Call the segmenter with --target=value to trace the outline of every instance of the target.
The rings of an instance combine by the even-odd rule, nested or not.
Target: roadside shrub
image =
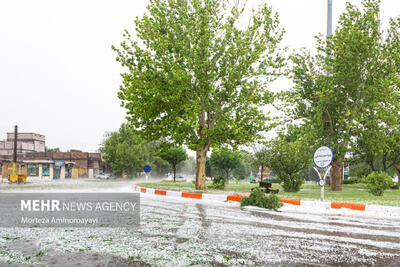
[[[262,192],[258,186],[251,191],[249,198],[243,198],[240,203],[241,207],[250,205],[253,206],[257,206],[262,208],[271,209],[278,211],[276,210],[284,205],[280,202],[278,197],[274,194],[269,194],[269,196]]]
[[[382,196],[385,190],[389,189],[392,185],[393,183],[391,177],[387,174],[383,172],[372,172],[372,173],[368,175],[365,179],[366,183],[367,183],[367,187],[370,193],[376,196]]]
[[[364,182],[363,178],[359,177],[351,177],[351,178],[343,180],[342,183],[343,184],[351,184],[362,183]]]
[[[220,176],[213,178],[213,182],[212,184],[207,186],[209,189],[213,189],[222,190],[225,188],[225,181],[224,177]]]
[[[304,176],[302,172],[296,172],[298,173],[289,174],[291,175],[285,173],[278,177],[278,181],[281,183],[284,190],[284,191],[289,192],[296,192],[300,191],[301,187],[304,182]]]

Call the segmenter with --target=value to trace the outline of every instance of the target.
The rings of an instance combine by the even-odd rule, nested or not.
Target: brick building
[[[19,174],[27,175],[28,179],[47,179],[49,180],[87,177],[91,178],[98,174],[103,165],[102,158],[100,153],[89,153],[76,150],[72,150],[69,152],[39,152],[17,154],[18,170]],[[12,155],[0,155],[0,174],[3,178],[7,178],[12,172]]]
[[[102,157],[100,153],[90,153],[77,150],[72,150],[68,152],[45,152],[45,136],[40,134],[32,133],[18,133],[17,138],[17,158],[18,174],[27,175],[28,179],[47,179],[51,180],[56,179],[87,177],[91,178],[98,174],[103,165]],[[14,147],[14,133],[7,133],[7,139],[0,142],[0,177],[8,178],[12,172],[12,166]]]

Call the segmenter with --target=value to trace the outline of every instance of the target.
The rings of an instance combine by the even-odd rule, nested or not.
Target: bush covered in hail
[[[262,192],[261,191],[259,187],[255,187],[252,191],[249,197],[248,198],[244,198],[242,199],[240,204],[242,207],[251,205],[252,206],[257,206],[263,208],[276,210],[284,205],[280,202],[278,197],[274,194],[269,194],[269,196]]]

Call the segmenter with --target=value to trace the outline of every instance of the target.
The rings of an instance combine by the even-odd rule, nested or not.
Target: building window
[[[43,164],[42,167],[42,176],[50,176],[50,169],[49,164]]]
[[[28,168],[27,173],[28,171],[28,176],[35,177],[39,176],[39,171],[38,164],[28,164]]]

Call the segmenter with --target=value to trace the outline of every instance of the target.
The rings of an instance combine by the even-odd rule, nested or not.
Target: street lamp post
[[[332,33],[332,0],[327,0],[327,36],[331,35]]]

